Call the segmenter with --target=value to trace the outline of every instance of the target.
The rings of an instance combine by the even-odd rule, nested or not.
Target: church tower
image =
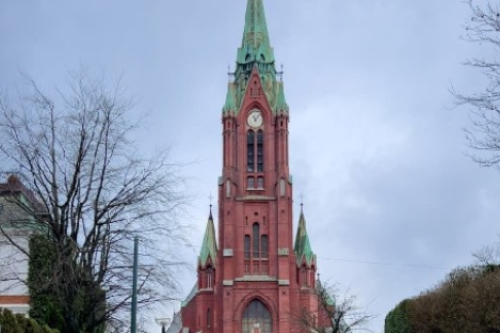
[[[315,293],[316,260],[308,237],[304,215],[301,210],[295,242],[293,238],[293,225],[292,180],[289,169],[289,108],[285,98],[282,74],[276,70],[274,52],[270,42],[262,0],[248,0],[242,43],[237,52],[236,67],[228,86],[226,100],[222,110],[223,162],[222,174],[218,182],[218,242],[216,242],[214,219],[211,211],[197,264],[198,282],[182,305],[179,331],[186,333],[202,332],[225,333],[286,333],[303,331],[295,318],[305,309],[311,313],[318,312],[318,303]]]

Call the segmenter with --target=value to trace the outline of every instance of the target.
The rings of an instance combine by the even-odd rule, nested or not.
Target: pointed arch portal
[[[259,300],[255,299],[249,303],[243,313],[242,322],[242,333],[252,333],[256,332],[263,333],[272,333],[272,319],[271,314],[265,305]]]

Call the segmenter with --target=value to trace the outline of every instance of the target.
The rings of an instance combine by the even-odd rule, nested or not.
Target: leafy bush
[[[59,330],[54,330],[45,325],[41,326],[38,322],[31,318],[28,318],[21,314],[14,314],[8,309],[0,309],[0,318],[1,332],[4,333],[59,333]]]
[[[7,309],[3,309],[2,314],[0,318],[0,324],[2,327],[2,333],[23,333],[22,328],[18,325],[16,317],[11,311]]]
[[[408,305],[411,300],[406,299],[401,302],[391,311],[389,313],[386,317],[385,322],[385,333],[411,333],[415,332],[411,329],[411,327],[408,316]]]

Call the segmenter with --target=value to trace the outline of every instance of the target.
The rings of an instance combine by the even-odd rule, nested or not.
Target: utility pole
[[[134,236],[134,249],[133,272],[132,300],[131,313],[131,333],[136,333],[137,327],[137,286],[138,264],[138,236]]]

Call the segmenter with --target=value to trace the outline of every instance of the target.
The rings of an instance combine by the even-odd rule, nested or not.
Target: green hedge
[[[38,324],[34,319],[27,318],[23,315],[19,314],[14,315],[11,311],[7,309],[0,310],[0,317],[1,333],[59,333],[58,330],[51,329],[47,326]]]
[[[30,296],[30,317],[43,324],[46,324],[64,331],[64,318],[62,309],[58,297],[57,289],[52,284],[47,283],[55,270],[54,263],[57,262],[57,251],[54,243],[45,236],[37,234],[30,238],[30,251],[31,255],[29,263],[28,278],[28,284]]]
[[[77,264],[70,251],[62,251],[55,242],[46,236],[38,234],[30,237],[30,257],[28,275],[28,285],[30,296],[30,317],[42,323],[66,333],[103,333],[105,329],[105,323],[103,319],[106,313],[106,294],[99,284],[93,280],[90,274]],[[60,270],[66,270],[73,272],[70,274],[62,274]]]
[[[388,314],[385,319],[385,333],[411,333],[415,332],[411,329],[411,325],[408,316],[408,307],[410,300],[406,299],[401,302],[392,310]]]

